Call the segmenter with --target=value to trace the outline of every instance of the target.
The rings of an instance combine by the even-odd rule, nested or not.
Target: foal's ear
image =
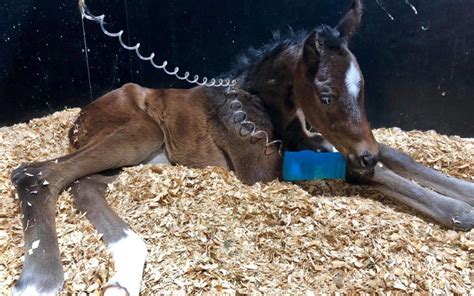
[[[336,28],[340,33],[342,38],[347,42],[349,41],[352,36],[357,30],[361,22],[362,14],[362,0],[353,0],[353,2],[350,9],[342,19],[336,27]]]
[[[323,45],[319,40],[317,32],[313,31],[306,39],[304,43],[303,50],[303,59],[305,67],[308,72],[316,72],[318,68],[321,54],[323,49]]]

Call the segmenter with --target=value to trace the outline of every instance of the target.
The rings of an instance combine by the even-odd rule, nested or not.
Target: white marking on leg
[[[304,113],[301,108],[298,108],[296,112],[296,117],[298,118],[304,133],[305,133],[306,136],[310,138],[317,136],[323,136],[319,133],[312,132],[307,129],[305,117]]]
[[[18,290],[15,288],[12,289],[11,295],[14,296],[29,296],[33,295],[38,296],[54,296],[58,293],[55,291],[41,292],[34,286],[29,286],[25,288],[24,289]]]
[[[40,243],[40,240],[37,240],[33,242],[30,249],[28,249],[28,254],[31,255],[35,252],[33,251],[38,248]]]
[[[128,292],[124,289],[119,287],[112,286],[108,286],[104,292],[103,291],[103,296],[128,296]]]
[[[128,292],[130,296],[137,296],[139,295],[144,266],[147,253],[146,246],[143,240],[134,232],[129,229],[125,231],[126,236],[116,242],[109,244],[109,250],[110,250],[115,263],[116,273],[108,283],[111,286],[119,286],[125,288]]]
[[[148,164],[157,165],[157,164],[164,165],[169,165],[171,164],[167,156],[164,152],[161,152],[150,157],[142,163],[144,164]]]

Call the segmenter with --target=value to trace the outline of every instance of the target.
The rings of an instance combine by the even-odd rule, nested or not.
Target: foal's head
[[[355,0],[351,8],[335,28],[323,25],[318,28],[306,38],[296,69],[294,85],[294,93],[297,107],[302,109],[308,122],[313,126],[342,153],[347,157],[355,168],[370,170],[375,166],[379,154],[378,145],[373,136],[364,108],[364,79],[356,59],[348,48],[348,43],[352,35],[357,29],[361,21],[362,11],[361,0]]]

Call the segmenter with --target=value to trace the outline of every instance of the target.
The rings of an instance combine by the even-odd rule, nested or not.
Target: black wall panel
[[[434,129],[439,132],[474,137],[474,97],[471,88],[474,84],[474,0],[411,0],[419,12],[416,15],[405,0],[379,1],[394,18],[393,22],[376,1],[366,0],[364,24],[352,43],[353,50],[358,58],[366,78],[366,100],[369,119],[376,126],[399,126],[405,129]],[[228,70],[235,56],[252,46],[258,47],[269,39],[273,30],[285,31],[289,27],[310,29],[321,23],[335,24],[349,4],[346,0],[245,0],[238,1],[188,0],[112,0],[100,1],[88,0],[88,4],[92,12],[105,14],[111,31],[125,30],[124,40],[134,43],[140,40],[144,53],[154,50],[159,57],[198,74],[217,75]],[[80,15],[77,1],[29,0],[1,0],[0,5],[0,125],[8,125],[70,106],[82,106],[90,102],[89,88]],[[131,81],[150,87],[190,87],[156,70],[129,52],[120,48],[116,40],[105,36],[96,24],[86,21],[85,25],[89,50],[90,72],[92,80],[92,95],[96,97],[127,82]]]

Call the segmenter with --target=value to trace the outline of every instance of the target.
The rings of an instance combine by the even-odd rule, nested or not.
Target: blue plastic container
[[[342,154],[337,152],[333,153],[328,152],[322,153],[318,153],[313,151],[305,150],[304,151],[294,152],[285,152],[283,160],[283,179],[286,181],[299,181],[325,179],[345,179],[346,165],[346,161]]]

